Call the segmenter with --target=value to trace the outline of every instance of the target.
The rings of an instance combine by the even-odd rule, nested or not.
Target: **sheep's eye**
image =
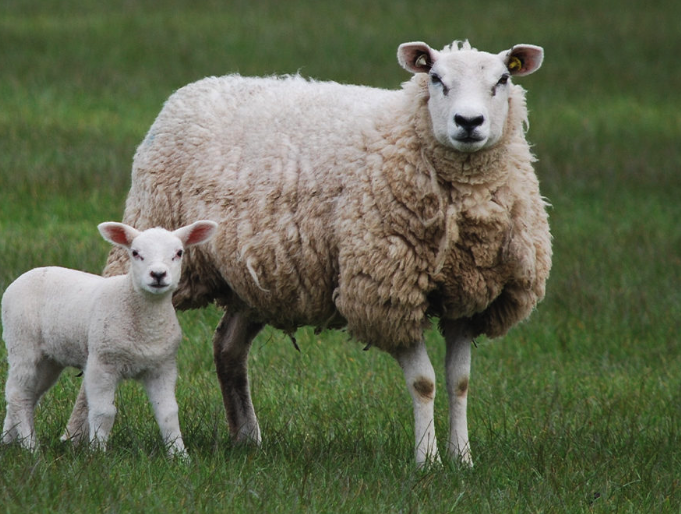
[[[435,86],[441,86],[443,91],[443,95],[447,95],[449,90],[444,84],[440,76],[434,73],[430,74],[431,83]]]
[[[504,85],[508,82],[510,75],[505,73],[505,74],[502,75],[497,84],[498,85]]]
[[[183,255],[183,250],[181,249],[177,251],[176,256],[177,258],[181,258]]]
[[[144,260],[142,256],[141,256],[137,250],[132,250],[132,252],[131,253],[133,258],[141,260]]]

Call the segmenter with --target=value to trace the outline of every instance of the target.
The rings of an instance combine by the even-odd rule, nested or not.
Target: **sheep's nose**
[[[484,116],[480,115],[475,117],[467,117],[457,114],[454,119],[456,125],[460,127],[468,132],[471,132],[478,127],[484,123]]]
[[[155,271],[150,271],[150,276],[159,283],[166,277],[167,273],[168,272],[163,271],[159,272]]]

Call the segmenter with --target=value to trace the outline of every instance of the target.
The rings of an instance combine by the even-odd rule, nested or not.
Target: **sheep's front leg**
[[[250,322],[243,313],[225,313],[215,333],[213,341],[214,351],[214,358],[218,379],[220,383],[231,435],[238,442],[253,442],[260,445],[261,439],[260,430],[251,399],[248,376],[248,355],[253,340],[264,325]]]
[[[92,354],[86,368],[84,378],[84,383],[89,411],[88,415],[89,427],[89,436],[90,442],[96,449],[105,450],[107,441],[114,423],[116,412],[115,401],[115,392],[119,379],[119,375],[112,372],[92,361]]]
[[[171,456],[187,457],[180,429],[179,418],[179,410],[175,395],[175,388],[177,376],[176,363],[172,361],[167,363],[142,377],[142,381],[153,409],[156,420],[159,426],[162,437],[165,443],[170,445],[168,451]]]
[[[421,341],[412,347],[395,350],[392,354],[398,362],[403,370],[407,386],[413,400],[415,423],[415,454],[417,465],[421,466],[429,462],[438,462],[439,460],[434,425],[435,373],[427,353],[425,343]]]
[[[470,374],[472,333],[463,321],[443,321],[443,330],[446,343],[446,379],[449,402],[450,435],[448,441],[448,454],[452,457],[460,460],[464,463],[472,466],[472,460],[468,436],[467,417],[467,397]]]

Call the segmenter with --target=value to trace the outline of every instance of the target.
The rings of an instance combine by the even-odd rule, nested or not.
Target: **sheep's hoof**
[[[468,468],[473,468],[474,464],[470,452],[466,451],[466,452],[461,453],[457,452],[450,452],[450,458],[457,464],[463,467]]]
[[[421,469],[426,470],[441,466],[442,462],[438,452],[434,454],[429,454],[425,456],[421,455],[420,458],[417,457],[416,465],[417,469]]]
[[[258,447],[261,446],[262,440],[260,430],[258,426],[253,429],[248,429],[244,428],[240,429],[234,438],[235,443],[239,445],[252,446]]]

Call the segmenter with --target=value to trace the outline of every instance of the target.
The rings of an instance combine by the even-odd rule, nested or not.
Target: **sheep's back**
[[[191,249],[176,298],[178,307],[200,305],[213,300],[241,309],[249,308],[268,323],[285,328],[306,324],[323,324],[336,313],[332,296],[338,280],[338,249],[339,199],[344,193],[346,183],[365,165],[367,141],[375,132],[376,111],[396,100],[399,93],[365,87],[306,81],[300,77],[258,79],[229,76],[205,79],[185,87],[170,97],[135,155],[131,190],[126,207],[125,222],[140,228],[157,225],[174,228],[201,218],[219,221],[218,234],[209,244]],[[121,268],[122,254],[110,258],[109,270]]]

